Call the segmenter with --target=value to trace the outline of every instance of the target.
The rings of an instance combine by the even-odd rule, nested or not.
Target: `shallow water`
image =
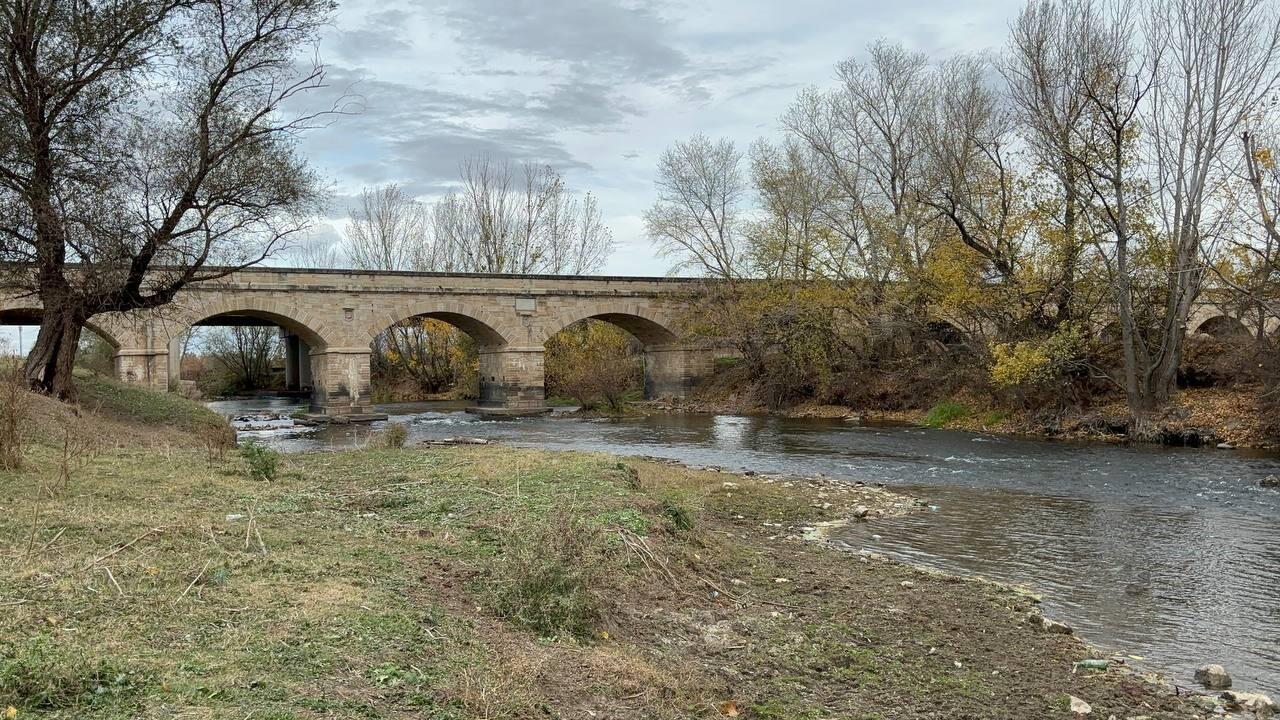
[[[1110,650],[1145,657],[1146,664],[1189,686],[1195,666],[1208,662],[1223,664],[1234,676],[1236,689],[1280,692],[1280,491],[1259,488],[1258,479],[1280,471],[1280,457],[1270,454],[1194,449],[1170,449],[1024,440],[990,435],[900,427],[862,427],[829,420],[700,415],[660,416],[616,421],[549,418],[486,421],[461,412],[462,404],[389,405],[380,409],[409,426],[411,440],[456,436],[485,437],[515,445],[666,457],[692,464],[800,475],[818,474],[883,483],[924,497],[936,510],[849,527],[836,535],[838,542],[949,571],[974,574],[1026,586],[1045,595],[1045,614],[1070,622],[1085,639]],[[368,425],[242,432],[287,452],[357,447],[382,424]],[[296,399],[263,399],[209,403],[227,416],[262,410],[286,412],[296,407]]]

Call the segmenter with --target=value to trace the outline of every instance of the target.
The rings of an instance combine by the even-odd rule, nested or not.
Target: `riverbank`
[[[1071,695],[1090,703],[1095,717],[1191,718],[1198,712],[1186,702],[1124,671],[1072,671],[1091,652],[1073,636],[1044,632],[1031,599],[1009,590],[827,548],[802,539],[822,522],[912,511],[915,501],[877,488],[693,470],[663,462],[493,447],[376,449],[285,456],[271,481],[252,480],[244,457],[218,454],[197,446],[139,445],[103,449],[59,485],[48,483],[61,461],[53,442],[33,447],[27,471],[0,475],[4,584],[0,598],[0,706],[13,705],[20,717],[565,717],[954,717],[991,718],[1070,717]]]
[[[1088,408],[1048,411],[1017,410],[992,404],[989,398],[961,395],[927,407],[884,410],[815,403],[807,403],[772,411],[743,393],[729,392],[717,386],[683,401],[637,403],[641,412],[708,413],[750,415],[773,414],[785,417],[843,419],[853,422],[895,422],[935,428],[987,432],[1038,438],[1127,442],[1128,412],[1123,400],[1115,399]],[[1174,446],[1215,446],[1222,444],[1238,447],[1273,449],[1280,446],[1280,421],[1264,408],[1260,389],[1252,388],[1197,388],[1182,390],[1153,419],[1153,425],[1163,444]]]

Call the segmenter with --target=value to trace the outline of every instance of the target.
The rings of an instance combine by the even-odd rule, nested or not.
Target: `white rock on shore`
[[[1259,720],[1266,720],[1276,713],[1278,706],[1268,696],[1260,693],[1250,693],[1226,691],[1222,693],[1222,698],[1227,701],[1229,709],[1239,711],[1251,712]]]
[[[1045,618],[1041,618],[1041,623],[1042,629],[1050,633],[1061,634],[1065,634],[1069,635],[1073,633],[1073,629],[1066,623]]]

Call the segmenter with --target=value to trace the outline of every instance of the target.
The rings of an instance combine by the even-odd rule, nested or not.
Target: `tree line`
[[[1209,297],[1254,326],[1254,348],[1274,370],[1275,338],[1266,332],[1280,317],[1279,175],[1272,149],[1280,139],[1277,81],[1280,76],[1280,8],[1268,0],[1031,0],[1012,23],[1006,45],[999,53],[934,58],[882,40],[835,66],[835,87],[804,89],[780,115],[781,134],[746,148],[700,135],[672,144],[658,162],[657,200],[644,216],[649,235],[677,267],[730,282],[715,285],[716,313],[699,312],[699,330],[737,344],[776,403],[799,396],[842,395],[831,378],[880,370],[908,385],[897,371],[936,362],[943,325],[970,351],[965,363],[985,369],[984,384],[1041,404],[1078,402],[1081,395],[1116,390],[1125,398],[1137,435],[1177,388],[1185,360],[1193,306]]]

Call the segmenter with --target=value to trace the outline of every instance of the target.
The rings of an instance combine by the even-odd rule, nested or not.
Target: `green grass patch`
[[[125,717],[148,682],[140,673],[113,659],[98,656],[79,647],[69,640],[56,640],[46,635],[29,637],[25,642],[0,645],[0,706],[41,711],[95,711],[96,716]]]
[[[924,426],[935,428],[943,428],[970,415],[971,411],[968,406],[951,400],[947,400],[938,403],[929,410],[922,422]]]
[[[151,426],[162,426],[198,433],[227,433],[229,429],[225,419],[202,404],[174,393],[158,392],[140,386],[119,382],[78,368],[74,375],[79,405],[108,418]]]

